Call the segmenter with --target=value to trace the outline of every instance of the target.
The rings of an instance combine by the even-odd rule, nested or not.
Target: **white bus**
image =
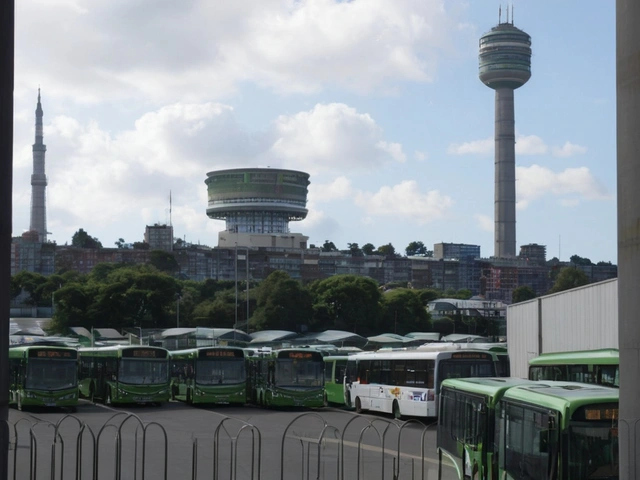
[[[498,377],[496,352],[472,349],[453,348],[442,351],[409,350],[360,353],[348,357],[345,379],[346,398],[347,406],[354,407],[358,413],[368,410],[392,414],[396,419],[405,416],[428,417],[437,417],[437,401],[441,382],[447,378]]]

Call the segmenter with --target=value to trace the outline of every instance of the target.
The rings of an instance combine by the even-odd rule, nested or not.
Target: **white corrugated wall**
[[[507,329],[507,343],[510,361],[511,376],[525,378],[528,376],[528,360],[538,355],[538,306],[540,299],[535,299],[507,307],[506,315]]]
[[[612,279],[509,306],[506,313],[508,346],[511,365],[511,375],[517,377],[527,377],[528,361],[540,353],[605,348],[618,348],[618,312],[617,279]],[[542,338],[539,340],[538,322],[539,311],[541,314]]]

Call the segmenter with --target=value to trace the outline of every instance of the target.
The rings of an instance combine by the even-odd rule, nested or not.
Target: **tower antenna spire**
[[[499,5],[499,25],[501,22],[501,5]]]
[[[509,23],[509,5],[507,2],[506,11],[506,23]]]
[[[514,6],[512,3],[511,10],[511,24],[514,25]]]

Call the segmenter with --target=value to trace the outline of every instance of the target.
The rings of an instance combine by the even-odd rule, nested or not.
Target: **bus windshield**
[[[121,358],[118,374],[118,379],[121,383],[143,385],[163,384],[168,382],[168,363],[164,360],[159,361],[151,359]]]
[[[617,479],[619,475],[618,470],[618,444],[617,429],[609,423],[590,423],[574,423],[569,430],[569,453],[568,478],[582,478]]]
[[[230,360],[202,359],[198,360],[198,364],[196,374],[196,383],[203,385],[236,384],[246,381],[245,364],[243,358],[239,358]]]
[[[25,385],[25,389],[60,390],[77,386],[77,364],[75,360],[56,360],[31,358],[28,364]]]
[[[322,387],[324,379],[324,366],[323,362],[311,361],[303,361],[292,359],[278,359],[276,365],[276,384],[279,386],[303,386]]]

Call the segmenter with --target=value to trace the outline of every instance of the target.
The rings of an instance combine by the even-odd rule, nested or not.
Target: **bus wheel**
[[[356,397],[355,404],[355,411],[358,413],[362,413],[361,401],[359,397]]]
[[[394,419],[401,419],[401,414],[398,402],[396,401],[398,400],[394,400],[393,403],[392,408],[392,412]]]
[[[112,398],[111,389],[109,388],[108,387],[107,392],[104,400],[104,404],[107,405],[111,406],[112,404]]]

